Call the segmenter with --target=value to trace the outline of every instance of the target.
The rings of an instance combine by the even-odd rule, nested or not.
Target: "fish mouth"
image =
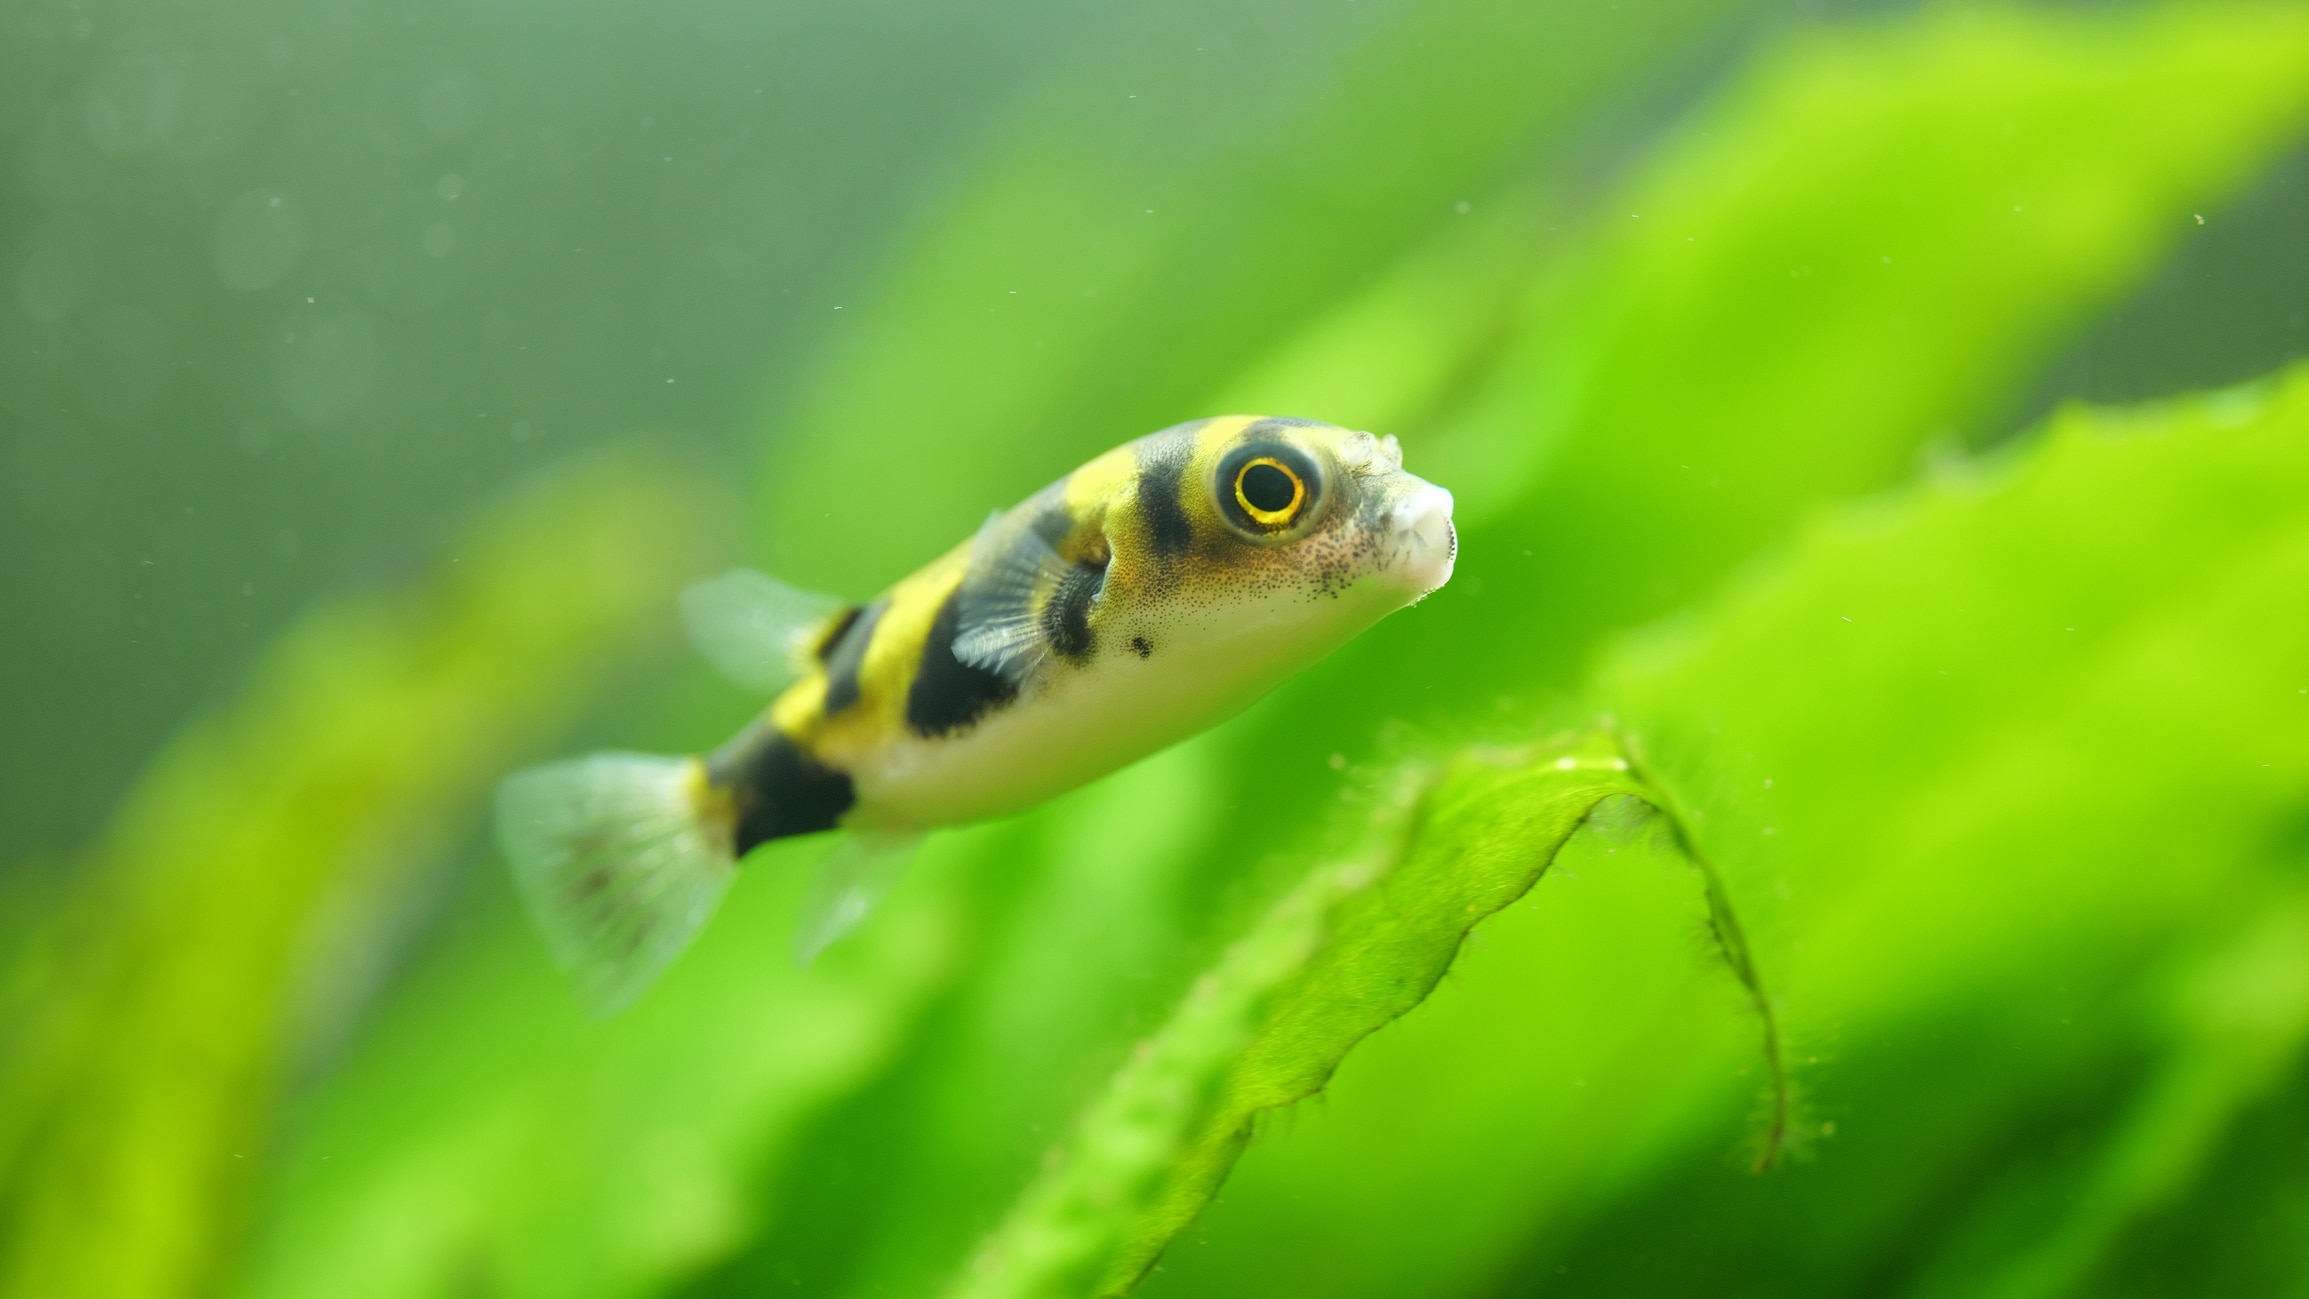
[[[1456,531],[1452,521],[1453,497],[1449,490],[1425,482],[1395,509],[1393,518],[1397,560],[1396,571],[1418,599],[1447,583],[1453,571],[1457,550]]]

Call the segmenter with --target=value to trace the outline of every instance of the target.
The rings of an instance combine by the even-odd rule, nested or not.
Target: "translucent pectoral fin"
[[[792,682],[804,668],[809,648],[831,619],[849,606],[837,597],[798,589],[754,569],[740,568],[689,585],[680,596],[682,619],[692,642],[702,657],[737,684],[765,694],[774,694]]]
[[[1075,568],[1031,527],[1018,526],[999,513],[989,518],[974,543],[970,567],[959,592],[959,620],[952,653],[960,662],[998,673],[1015,685],[1022,684],[1051,651],[1044,616],[1047,602],[1073,579]]]
[[[845,834],[821,863],[795,929],[794,953],[797,964],[807,965],[821,952],[858,926],[897,881],[917,853],[923,835],[853,832]]]

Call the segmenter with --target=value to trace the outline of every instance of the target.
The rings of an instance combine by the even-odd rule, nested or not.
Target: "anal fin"
[[[901,877],[919,849],[923,835],[853,832],[843,835],[819,865],[794,933],[794,954],[797,964],[808,965],[817,955],[856,928]]]

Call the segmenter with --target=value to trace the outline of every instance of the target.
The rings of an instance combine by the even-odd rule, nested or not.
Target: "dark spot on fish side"
[[[1042,631],[1053,651],[1068,660],[1079,660],[1088,656],[1094,648],[1094,635],[1089,625],[1090,608],[1104,585],[1105,566],[1078,562],[1063,576],[1045,605],[1042,616]]]
[[[765,841],[831,829],[856,800],[850,776],[821,762],[774,725],[763,723],[740,734],[708,760],[708,779],[714,786],[731,791],[738,809],[732,853],[739,857]]]
[[[1192,441],[1163,439],[1146,442],[1139,449],[1138,504],[1147,528],[1149,546],[1158,560],[1168,560],[1191,549],[1194,539],[1193,527],[1182,497],[1184,474],[1192,454]]]
[[[999,673],[958,661],[952,647],[960,621],[960,593],[958,589],[941,605],[927,637],[913,685],[908,692],[905,718],[910,729],[926,737],[940,736],[971,726],[990,710],[1015,699],[1016,687]]]
[[[877,601],[852,616],[838,638],[829,642],[822,659],[828,680],[822,710],[830,717],[853,705],[859,698],[859,675],[864,657],[880,618],[889,606],[886,599]]]
[[[1143,660],[1149,658],[1154,650],[1151,642],[1142,635],[1132,637],[1130,644],[1135,653]]]

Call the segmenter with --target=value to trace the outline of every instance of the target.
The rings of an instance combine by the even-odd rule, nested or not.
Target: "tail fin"
[[[516,773],[500,785],[497,801],[498,840],[557,963],[574,973],[587,1000],[604,1015],[630,1004],[685,948],[719,903],[735,872],[729,830],[710,817],[711,792],[701,760],[625,753],[601,753]]]

